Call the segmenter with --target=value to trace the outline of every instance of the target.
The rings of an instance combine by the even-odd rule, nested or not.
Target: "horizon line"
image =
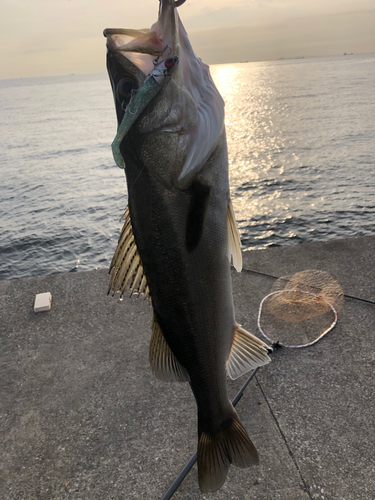
[[[349,55],[358,55],[375,54],[375,50],[370,52],[348,52],[324,55],[304,55],[288,57],[281,57],[277,59],[252,60],[242,61],[215,63],[206,63],[209,67],[214,66],[224,65],[239,64],[246,64],[264,62],[268,62],[287,61],[304,59],[329,57]],[[55,78],[73,76],[96,75],[102,75],[108,72],[104,71],[102,72],[76,73],[68,73],[56,75],[48,75],[30,76],[22,77],[24,76],[5,78],[0,78],[0,81],[19,80],[24,80],[42,78]]]

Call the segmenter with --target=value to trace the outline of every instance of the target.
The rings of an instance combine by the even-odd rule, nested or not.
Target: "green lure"
[[[116,136],[111,145],[114,159],[118,167],[124,169],[125,163],[120,150],[121,143],[131,127],[147,106],[156,96],[170,81],[177,67],[178,61],[178,57],[171,57],[159,64],[155,68],[148,76],[141,87],[137,90],[134,96],[131,100],[125,112],[121,123],[118,129]]]

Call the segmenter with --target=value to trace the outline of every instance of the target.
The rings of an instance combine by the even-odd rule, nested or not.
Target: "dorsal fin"
[[[227,363],[227,372],[231,379],[236,379],[247,372],[270,362],[270,359],[267,354],[268,348],[266,344],[237,324],[234,334],[231,351]]]
[[[228,239],[228,254],[229,262],[232,263],[237,272],[241,272],[242,268],[242,261],[241,242],[231,199],[229,199],[228,206],[227,217]]]
[[[131,222],[129,208],[127,207],[124,214],[121,219],[126,219],[121,232],[116,250],[111,263],[109,272],[112,272],[108,293],[113,295],[117,292],[123,293],[127,290],[132,290],[133,293],[142,294],[150,300],[149,291],[141,260],[135,242]]]
[[[152,371],[157,378],[164,381],[189,381],[189,376],[185,368],[182,366],[173,353],[164,337],[164,336],[156,318],[154,314],[152,326],[152,334],[149,352],[149,360]]]

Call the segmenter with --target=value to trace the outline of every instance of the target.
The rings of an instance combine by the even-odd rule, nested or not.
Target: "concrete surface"
[[[196,408],[188,384],[164,384],[153,378],[148,365],[148,345],[150,337],[151,311],[147,301],[134,298],[121,301],[106,296],[108,276],[105,270],[0,282],[1,415],[0,498],[4,500],[81,500],[160,499],[196,448]],[[347,297],[336,328],[316,345],[304,350],[278,350],[272,356],[272,364],[260,369],[237,407],[241,419],[259,451],[261,466],[243,470],[231,467],[224,487],[216,494],[199,495],[196,465],[173,498],[178,499],[330,500],[375,500],[375,458],[374,350],[375,304]],[[364,238],[248,252],[244,256],[245,271],[240,274],[232,273],[237,321],[254,333],[260,300],[269,292],[275,279],[265,275],[279,276],[310,268],[325,269],[341,283],[346,293],[359,299],[374,300],[375,269],[373,251],[375,237]],[[35,294],[48,291],[53,295],[51,311],[36,314],[32,311]],[[231,397],[235,394],[246,378],[229,383]]]
[[[278,277],[309,269],[315,269],[327,271],[338,281],[346,294],[366,300],[375,301],[375,236],[367,236],[358,238],[331,240],[327,242],[314,242],[296,246],[274,247],[260,251],[244,252],[244,267],[249,269]]]

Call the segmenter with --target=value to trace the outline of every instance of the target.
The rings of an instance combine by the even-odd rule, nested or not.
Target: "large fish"
[[[149,357],[153,373],[162,380],[189,381],[196,400],[198,412],[198,479],[201,492],[214,491],[222,486],[230,464],[245,468],[258,462],[258,454],[227,395],[226,375],[236,378],[248,371],[269,362],[266,345],[235,322],[231,285],[230,262],[240,271],[242,266],[240,242],[229,193],[227,148],[224,124],[224,103],[211,78],[208,67],[194,53],[176,8],[185,1],[161,0],[158,21],[148,30],[105,29],[104,34],[107,39],[107,66],[114,97],[118,122],[118,133],[112,146],[116,163],[125,169],[128,188],[128,207],[125,214],[125,223],[111,267],[113,271],[110,290],[123,292],[128,289],[151,297],[154,314]]]

